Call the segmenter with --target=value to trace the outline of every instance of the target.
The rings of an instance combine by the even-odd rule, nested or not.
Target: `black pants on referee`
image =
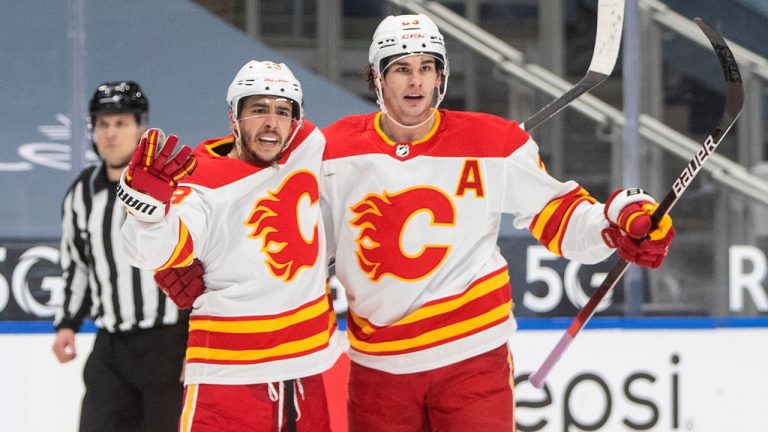
[[[184,321],[180,324],[127,333],[110,333],[104,330],[98,330],[93,349],[84,367],[84,379],[86,390],[82,405],[80,421],[80,432],[127,432],[150,431],[154,432],[177,431],[182,405],[183,386],[180,379],[186,346],[188,326]]]

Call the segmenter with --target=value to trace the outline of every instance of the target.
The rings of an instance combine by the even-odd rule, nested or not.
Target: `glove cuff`
[[[153,223],[162,221],[166,213],[167,204],[147,194],[142,193],[130,187],[126,182],[126,170],[123,170],[117,190],[117,196],[122,202],[128,214],[143,222]]]
[[[629,189],[619,190],[615,191],[605,203],[604,212],[605,216],[611,224],[618,224],[621,211],[627,206],[633,203],[640,202],[648,202],[655,203],[655,199],[642,190],[637,188],[631,188]]]

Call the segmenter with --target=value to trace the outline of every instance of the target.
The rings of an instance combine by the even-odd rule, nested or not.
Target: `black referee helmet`
[[[117,81],[115,82],[107,82],[98,86],[91,99],[89,105],[89,125],[92,129],[96,115],[105,114],[126,113],[124,112],[134,113],[138,124],[146,122],[146,116],[148,112],[149,105],[144,93],[138,84],[133,81]]]

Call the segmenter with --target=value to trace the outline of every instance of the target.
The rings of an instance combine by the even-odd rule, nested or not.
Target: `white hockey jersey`
[[[337,329],[327,281],[325,236],[319,206],[318,174],[325,142],[320,130],[306,122],[276,167],[258,167],[215,153],[216,146],[231,145],[232,139],[209,140],[194,150],[199,164],[194,174],[183,179],[172,199],[172,205],[163,222],[148,224],[129,217],[121,230],[126,248],[135,266],[153,269],[184,266],[197,257],[202,263],[207,291],[196,300],[191,314],[185,374],[185,383],[242,384],[274,382],[317,374],[331,368],[347,344]]]
[[[348,292],[350,356],[358,364],[392,373],[410,373],[434,369],[486,352],[507,342],[514,328],[511,293],[507,264],[496,246],[502,213],[512,213],[516,228],[526,228],[554,253],[587,263],[599,262],[614,251],[605,245],[599,233],[606,225],[602,206],[574,181],[561,182],[548,175],[540,161],[537,144],[516,124],[491,115],[440,110],[430,133],[421,141],[396,143],[388,139],[379,128],[380,113],[348,117],[323,130],[327,140],[321,178],[321,202],[326,218],[330,254],[335,254],[337,277]]]

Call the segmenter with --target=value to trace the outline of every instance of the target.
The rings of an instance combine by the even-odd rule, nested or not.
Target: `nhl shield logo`
[[[405,157],[409,155],[410,149],[410,145],[406,143],[402,143],[404,144],[398,144],[396,147],[395,154],[399,157]]]

